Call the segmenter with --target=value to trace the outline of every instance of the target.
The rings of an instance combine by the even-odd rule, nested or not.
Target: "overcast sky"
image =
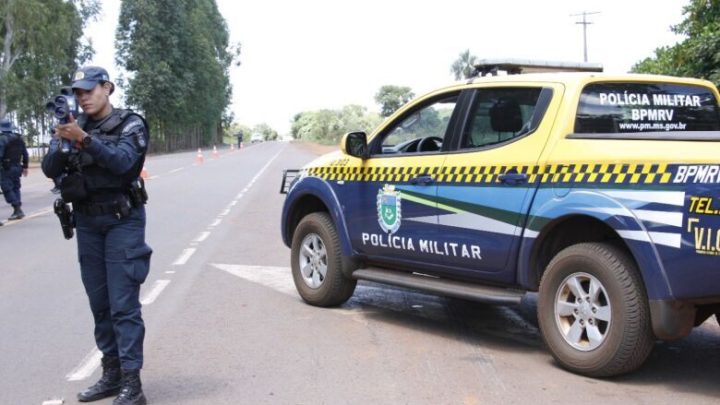
[[[231,31],[231,41],[242,43],[241,66],[230,68],[233,91],[232,109],[238,122],[250,126],[265,122],[282,134],[289,132],[291,119],[298,112],[323,108],[338,109],[347,104],[360,104],[373,111],[379,110],[373,99],[379,87],[387,84],[409,86],[418,95],[453,82],[450,66],[466,48],[480,58],[510,58],[573,61],[583,61],[582,25],[575,24],[582,18],[570,16],[585,11],[598,13],[587,17],[594,23],[587,28],[588,60],[604,64],[606,72],[621,73],[628,71],[634,63],[653,54],[655,47],[674,44],[680,39],[670,31],[670,26],[682,21],[682,8],[690,0],[502,0],[498,1],[440,0],[435,1],[377,0],[350,1],[336,0],[269,0],[255,1],[215,0]],[[89,26],[86,34],[92,38],[96,51],[92,63],[108,67],[113,77],[118,76],[114,63],[114,35],[120,0],[102,0],[103,10],[101,20]]]

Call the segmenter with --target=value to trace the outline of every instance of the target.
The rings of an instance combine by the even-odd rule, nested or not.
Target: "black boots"
[[[147,402],[142,390],[142,386],[140,378],[140,370],[122,370],[122,388],[117,398],[113,401],[113,405],[146,405]]]
[[[102,360],[103,375],[98,382],[84,391],[80,392],[77,396],[80,402],[89,402],[117,395],[112,405],[146,405],[146,399],[143,393],[139,372],[139,370],[121,370],[119,358],[115,357],[104,356]]]
[[[24,212],[22,210],[20,205],[13,205],[14,210],[12,215],[7,219],[10,220],[18,220],[24,218],[25,216]]]
[[[77,396],[79,402],[87,402],[94,401],[111,396],[117,395],[121,391],[122,385],[122,377],[119,358],[106,356],[102,358],[103,374],[99,381],[92,386],[81,392]]]

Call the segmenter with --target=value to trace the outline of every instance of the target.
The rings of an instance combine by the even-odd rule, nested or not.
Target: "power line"
[[[582,20],[575,23],[583,25],[583,42],[584,62],[588,62],[587,49],[587,26],[593,23],[587,20],[587,16],[596,14],[600,14],[600,12],[587,12],[583,11],[582,13],[576,14],[572,14],[569,16],[573,17],[582,16]]]

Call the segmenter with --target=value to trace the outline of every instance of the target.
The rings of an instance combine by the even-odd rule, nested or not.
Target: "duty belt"
[[[134,206],[128,198],[124,196],[120,196],[116,199],[111,201],[99,202],[82,202],[73,204],[73,209],[78,212],[90,216],[97,216],[107,214],[117,215],[120,218],[126,217],[129,213],[130,209]]]

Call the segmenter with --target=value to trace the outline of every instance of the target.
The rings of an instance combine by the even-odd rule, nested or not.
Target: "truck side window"
[[[505,88],[479,89],[473,105],[469,120],[464,131],[462,143],[462,148],[477,148],[502,143],[529,133],[535,129],[533,124],[540,121],[533,119],[538,101],[542,88],[532,88],[512,87]]]
[[[679,84],[657,83],[630,83],[612,82],[610,83],[593,83],[585,86],[581,94],[575,121],[575,134],[629,134],[647,132],[658,132],[675,133],[681,140],[683,132],[700,131],[720,131],[720,113],[717,100],[712,92],[705,87]]]
[[[401,117],[386,130],[382,139],[382,154],[399,154],[431,152],[440,151],[447,132],[450,120],[460,93],[454,93],[431,101],[427,104],[411,111]]]

